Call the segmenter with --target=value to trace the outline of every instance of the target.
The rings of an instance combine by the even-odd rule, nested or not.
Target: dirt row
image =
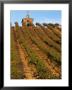
[[[36,32],[30,32],[30,35],[22,30],[19,31],[21,34],[26,40],[29,46],[37,55],[40,59],[41,61],[42,59],[48,69],[49,70],[50,70],[52,74],[59,78],[61,75],[61,68],[59,65],[58,67],[56,63],[55,65],[54,61],[53,63],[51,59],[50,61],[50,57],[49,59],[48,56],[34,43],[33,42],[31,38],[35,38],[39,40],[41,40],[37,34],[38,33],[34,34]],[[29,57],[25,49],[24,50],[19,42],[15,31],[14,32],[14,36],[17,48],[18,48],[19,54],[23,64],[23,70],[25,77],[25,79],[37,79],[37,75],[38,75],[37,71],[34,65],[29,63]],[[47,49],[48,47],[48,45],[44,44]]]
[[[43,61],[48,68],[51,72],[53,74],[59,77],[60,75],[60,71],[61,73],[60,68],[61,67],[58,67],[53,63],[51,61],[43,51],[39,49],[37,45],[33,43],[28,34],[27,36],[26,33],[22,35],[25,37],[27,37],[26,40],[27,40],[29,45],[31,49],[35,51],[38,57],[42,60],[43,60]],[[23,31],[22,32],[23,34]]]

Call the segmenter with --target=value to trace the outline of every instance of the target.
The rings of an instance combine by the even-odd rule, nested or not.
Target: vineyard
[[[45,24],[42,25],[38,23],[35,24],[37,25],[32,25],[32,28],[26,27],[23,29],[23,28],[18,26],[12,27],[11,28],[11,79],[61,79],[61,28],[55,25],[43,23]]]

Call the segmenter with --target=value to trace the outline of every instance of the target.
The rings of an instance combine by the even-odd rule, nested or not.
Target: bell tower
[[[22,27],[24,31],[24,28],[28,28],[32,27],[33,23],[33,19],[31,18],[30,17],[29,12],[28,10],[26,17],[22,19]]]

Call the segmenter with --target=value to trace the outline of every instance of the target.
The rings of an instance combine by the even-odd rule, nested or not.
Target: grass
[[[28,33],[28,37],[29,35],[33,42],[34,43],[44,52],[52,59],[60,63],[61,61],[60,53],[57,53],[55,49],[51,47],[48,47],[46,48],[44,43],[40,40],[39,40],[35,37],[31,35],[33,34],[29,33],[32,31],[27,30],[26,32]]]
[[[53,47],[60,52],[61,50],[60,44],[57,43],[58,42],[60,43],[60,39],[56,37],[56,35],[55,34],[50,32],[50,30],[47,30],[42,26],[39,31],[39,29],[38,30],[35,30],[37,34],[42,40],[52,47]],[[46,33],[48,33],[47,35]],[[51,34],[53,34],[51,35]],[[53,39],[53,38],[55,38]],[[50,33],[49,32],[50,32]],[[44,36],[44,37],[43,36]],[[56,41],[56,42],[55,42]]]
[[[23,79],[24,77],[22,64],[18,51],[17,46],[16,48],[16,44],[14,40],[14,35],[12,30],[11,32],[11,79]]]
[[[54,35],[55,33],[60,39],[61,37],[61,33],[60,35],[59,31],[56,31],[58,30],[52,27],[54,26],[48,25],[48,28],[53,31]]]
[[[59,47],[57,43],[52,40],[52,38],[48,37],[47,36],[44,31],[44,30],[35,31],[34,29],[38,29],[34,27],[33,26],[32,30],[28,30],[30,29],[26,27],[24,29],[26,30],[20,30],[20,28],[19,27],[15,27],[15,30],[13,34],[13,31],[11,31],[11,78],[14,79],[23,79],[25,78],[23,70],[23,64],[22,64],[18,49],[16,43],[17,45],[17,41],[18,41],[22,49],[26,50],[27,53],[29,58],[29,64],[34,64],[35,67],[39,76],[39,79],[58,79],[61,77],[56,77],[46,65],[44,61],[40,58],[39,57],[37,54],[37,52],[35,52],[35,50],[31,48],[31,42],[35,45],[43,52],[47,55],[50,60],[51,58],[51,60],[56,62],[60,64],[59,65],[61,64],[61,56],[60,52],[57,51],[58,48],[60,50],[61,48],[59,43]],[[59,39],[61,38],[59,37],[58,37]],[[15,37],[14,35],[15,32]],[[48,33],[48,30],[47,31]]]
[[[20,31],[16,33],[19,33],[20,36],[19,39],[18,39],[21,46],[21,47],[25,49],[28,54],[30,58],[29,63],[31,63],[35,65],[38,73],[39,74],[39,78],[42,79],[47,79],[48,78],[49,79],[54,78],[58,78],[54,76],[50,71],[49,69],[48,71],[48,69],[44,63],[43,60],[40,59],[36,54],[30,47],[26,39],[23,37],[21,32]]]

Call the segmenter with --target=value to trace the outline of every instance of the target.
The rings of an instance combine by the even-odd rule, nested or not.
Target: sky
[[[55,23],[53,24],[57,23],[61,24],[61,11],[59,10],[28,10],[30,11],[26,10],[11,10],[10,13],[10,21],[13,27],[15,24],[13,24],[17,21],[20,26],[22,25],[21,20],[22,22],[22,19],[26,17],[27,14],[29,14],[30,18],[33,18],[33,23],[35,24],[37,22],[41,24],[44,23]]]

